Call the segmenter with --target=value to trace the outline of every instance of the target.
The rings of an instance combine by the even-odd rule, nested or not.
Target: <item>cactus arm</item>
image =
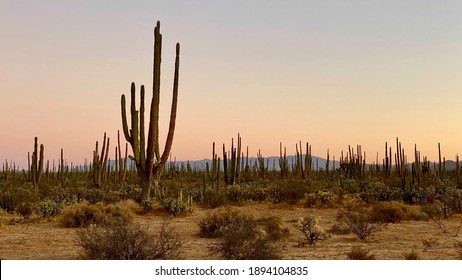
[[[140,116],[140,131],[139,129],[140,137],[140,158],[142,169],[145,170],[146,164],[146,155],[145,151],[146,147],[145,134],[145,122],[144,118],[145,106],[144,102],[145,94],[145,89],[143,84],[141,87],[140,108],[139,112]]]
[[[140,151],[139,146],[140,148],[139,139],[139,111],[136,110],[135,99],[135,94],[136,90],[135,83],[131,83],[131,123],[132,121],[131,128],[132,126],[131,134],[131,138],[132,142],[131,142],[136,163],[138,166],[140,163]]]
[[[178,91],[179,69],[180,44],[178,42],[176,45],[176,53],[175,66],[174,77],[173,94],[171,110],[169,128],[166,142],[164,151],[160,160],[161,164],[163,164],[167,161],[173,142],[174,132],[176,123],[177,109]]]
[[[125,138],[127,142],[132,143],[132,140],[129,132],[127,120],[126,111],[126,101],[124,93],[121,98],[121,107],[122,121],[123,131]]]

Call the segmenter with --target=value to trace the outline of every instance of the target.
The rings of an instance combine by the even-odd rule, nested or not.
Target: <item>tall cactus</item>
[[[37,189],[41,176],[43,172],[44,149],[44,144],[40,144],[40,151],[38,151],[38,139],[36,136],[34,139],[34,151],[32,154],[32,163],[30,166],[31,173],[31,177],[30,177],[35,189]]]
[[[178,90],[180,44],[176,43],[176,52],[173,91],[173,96],[170,117],[169,129],[163,153],[160,156],[159,135],[159,114],[160,92],[160,69],[161,59],[162,37],[160,33],[160,22],[158,21],[154,31],[154,48],[153,71],[153,95],[151,105],[149,124],[149,128],[147,140],[145,134],[145,127],[144,114],[145,110],[144,101],[144,85],[141,86],[140,108],[136,111],[135,98],[135,84],[131,83],[131,129],[129,130],[126,114],[125,103],[125,95],[121,95],[121,110],[123,130],[125,138],[131,145],[133,153],[133,159],[136,165],[138,178],[139,178],[142,191],[140,200],[150,200],[150,190],[152,179],[155,185],[158,185],[161,172],[169,156],[173,141],[176,118]]]

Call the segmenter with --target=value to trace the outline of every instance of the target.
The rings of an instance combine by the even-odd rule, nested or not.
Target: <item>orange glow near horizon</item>
[[[223,142],[228,148],[240,132],[243,148],[249,146],[249,156],[255,157],[259,149],[265,157],[278,156],[280,141],[294,155],[296,142],[311,143],[313,156],[326,157],[327,148],[337,161],[342,151],[360,144],[369,163],[383,159],[385,141],[396,152],[396,136],[401,141],[409,162],[414,158],[414,145],[431,161],[438,161],[438,142],[445,158],[452,161],[462,150],[462,130],[458,129],[462,114],[460,108],[462,101],[462,41],[460,37],[462,3],[455,1],[432,2],[428,1],[369,1],[295,1],[289,4],[278,1],[265,1],[218,3],[214,1],[162,3],[103,2],[93,3],[64,2],[49,0],[24,4],[20,1],[10,2],[0,9],[1,60],[0,161],[12,161],[24,169],[27,164],[27,153],[32,152],[35,135],[45,147],[45,159],[58,161],[61,147],[67,160],[75,165],[90,161],[96,140],[102,142],[104,131],[111,139],[111,159],[114,155],[117,130],[121,130],[120,95],[129,92],[130,82],[146,85],[149,100],[152,80],[152,29],[156,20],[161,20],[163,43],[160,127],[163,138],[167,130],[172,91],[174,48],[176,41],[182,44],[178,115],[172,154],[178,161],[210,158],[214,141],[220,156]]]

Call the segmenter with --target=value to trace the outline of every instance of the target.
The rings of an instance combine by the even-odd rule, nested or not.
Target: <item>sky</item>
[[[341,152],[360,144],[368,162],[383,159],[385,141],[395,149],[396,136],[400,140],[409,159],[413,158],[414,145],[431,160],[437,160],[438,142],[446,159],[454,159],[462,150],[462,130],[460,126],[462,114],[462,1],[398,0],[361,0],[277,1],[269,0],[225,1],[221,0],[199,1],[78,1],[46,0],[40,1],[0,0],[0,161],[11,161],[25,168],[28,152],[33,152],[34,136],[45,146],[45,159],[58,161],[61,148],[68,163],[80,164],[91,160],[96,141],[102,142],[105,131],[111,139],[111,158],[113,158],[118,129],[122,131],[120,95],[129,93],[131,83],[147,87],[147,105],[151,97],[152,76],[153,28],[159,19],[163,36],[160,127],[162,151],[167,133],[172,94],[175,43],[181,43],[179,95],[177,123],[171,155],[178,160],[198,160],[211,157],[212,143],[216,142],[220,157],[223,142],[228,147],[240,132],[243,147],[249,147],[249,156],[256,156],[259,149],[264,156],[278,155],[281,141],[289,154],[295,154],[295,143],[311,143],[313,155],[326,157],[327,149],[337,160]]]

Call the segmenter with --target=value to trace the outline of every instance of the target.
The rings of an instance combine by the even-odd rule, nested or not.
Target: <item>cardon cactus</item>
[[[126,106],[125,95],[121,95],[121,110],[123,130],[125,138],[131,145],[133,153],[133,159],[135,162],[138,176],[142,190],[140,200],[150,200],[150,191],[152,179],[156,186],[160,179],[161,172],[169,156],[173,141],[176,120],[178,89],[180,44],[176,43],[176,52],[172,104],[171,108],[169,128],[164,150],[160,155],[159,134],[159,115],[160,93],[160,68],[161,58],[162,36],[160,33],[160,22],[158,21],[154,31],[153,90],[150,113],[148,137],[145,136],[145,123],[144,114],[145,110],[144,99],[145,92],[143,84],[140,90],[140,108],[136,111],[135,98],[135,84],[131,83],[131,105],[130,109],[131,119],[131,128],[129,129],[126,113]]]

